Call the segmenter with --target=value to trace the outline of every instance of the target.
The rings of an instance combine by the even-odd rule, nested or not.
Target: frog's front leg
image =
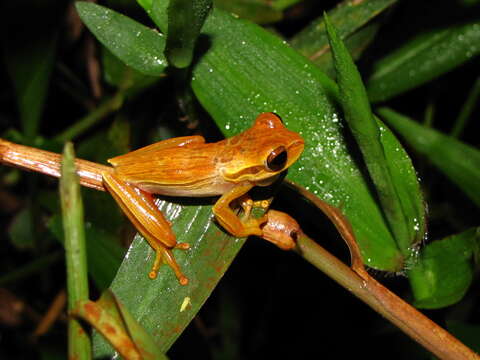
[[[103,173],[103,180],[108,190],[126,215],[137,229],[147,240],[156,253],[156,258],[149,274],[150,279],[155,279],[159,268],[162,262],[166,262],[173,270],[181,285],[187,285],[188,279],[182,272],[171,251],[171,248],[188,249],[190,244],[184,243],[178,243],[169,223],[155,205],[152,195],[122,180],[114,174]]]
[[[223,228],[227,230],[231,234],[237,237],[244,237],[252,235],[262,236],[263,232],[262,233],[261,225],[267,221],[267,217],[263,216],[257,219],[249,216],[243,221],[237,216],[230,206],[233,201],[240,198],[248,192],[254,185],[248,181],[244,183],[238,184],[228,192],[223,195],[215,204],[212,210],[217,220]]]

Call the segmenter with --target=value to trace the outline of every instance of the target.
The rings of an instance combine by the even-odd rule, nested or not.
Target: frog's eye
[[[274,172],[279,171],[286,165],[287,161],[287,151],[285,147],[284,146],[280,146],[276,148],[268,155],[268,156],[265,162],[265,166],[268,171],[270,171]]]

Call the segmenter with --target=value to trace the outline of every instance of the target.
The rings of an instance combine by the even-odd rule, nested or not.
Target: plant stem
[[[297,244],[297,251],[302,257],[348,290],[361,300],[398,327],[409,336],[441,359],[479,359],[478,355],[445,330],[383,286],[370,276],[366,278],[358,274],[308,237],[304,235],[299,238]]]
[[[17,167],[22,169],[31,170],[55,177],[60,177],[61,173],[60,174],[61,155],[51,152],[35,148],[17,144],[0,139],[0,163]],[[111,167],[80,159],[75,159],[75,164],[80,180],[80,184],[97,190],[106,191],[103,186],[102,173],[113,171]]]
[[[359,248],[352,229],[347,219],[341,214],[340,210],[329,205],[307,190],[287,181],[287,186],[291,187],[322,210],[333,223],[345,241],[349,248],[352,260],[352,267],[350,268],[311,239],[301,232],[301,236],[298,238],[296,251],[305,259],[334,280],[391,322],[409,336],[441,359],[480,359],[478,355],[445,330],[386,288],[372,277],[364,268]]]
[[[68,310],[72,310],[78,302],[88,300],[89,295],[87,274],[86,251],[83,215],[83,206],[81,198],[78,177],[75,166],[75,157],[72,143],[66,143],[64,150],[61,168],[60,191],[65,239],[65,250],[67,270]],[[69,358],[82,359],[91,359],[91,348],[90,339],[83,329],[80,323],[75,318],[69,318]]]
[[[104,118],[109,114],[114,111],[121,107],[124,99],[124,92],[119,90],[116,94],[106,100],[95,109],[86,116],[78,121],[68,128],[56,136],[55,135],[54,140],[62,143],[68,141],[72,140],[85,132]]]
[[[0,286],[4,286],[7,284],[29,276],[33,274],[37,274],[40,270],[49,265],[63,258],[63,251],[58,251],[51,254],[42,257],[11,272],[0,277]]]

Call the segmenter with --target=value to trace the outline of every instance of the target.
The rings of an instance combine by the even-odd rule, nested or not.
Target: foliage
[[[472,119],[478,112],[479,7],[471,2],[447,1],[437,5],[381,0],[330,2],[328,6],[305,0],[234,0],[230,1],[138,0],[138,4],[112,0],[103,5],[81,1],[67,8],[53,1],[2,4],[4,78],[0,124],[1,138],[58,152],[66,140],[73,140],[79,157],[103,163],[110,157],[165,138],[202,133],[211,142],[247,129],[258,113],[271,110],[281,116],[287,127],[305,137],[305,152],[286,177],[342,211],[352,225],[365,264],[375,273],[406,275],[390,285],[403,291],[407,285],[415,307],[444,310],[435,313],[466,339],[478,339],[478,313],[474,310],[480,299],[474,290],[480,252],[478,224],[480,153]],[[303,264],[301,260],[252,238],[238,255],[246,239],[234,239],[211,219],[211,200],[160,198],[159,202],[180,242],[189,242],[192,250],[174,254],[191,281],[187,287],[180,286],[168,266],[162,267],[156,281],[146,277],[154,254],[142,236],[135,235],[107,194],[82,189],[88,269],[95,295],[109,287],[129,312],[151,334],[158,348],[174,357],[259,358],[266,354],[321,355],[331,350],[317,348],[318,337],[337,345],[350,341],[352,346],[333,347],[336,356],[346,355],[351,348],[358,354],[386,356],[380,349],[363,349],[364,342],[385,339],[398,345],[403,338],[379,333],[375,328],[384,322],[363,311],[362,305]],[[54,293],[65,286],[65,270],[54,254],[64,239],[56,186],[42,176],[20,173],[15,169],[0,167],[2,223],[10,242],[2,251],[2,272],[9,290],[43,313]],[[278,187],[274,204],[296,218],[311,238],[341,254],[344,246],[321,214],[286,187]],[[65,347],[48,348],[42,341],[35,347],[22,347],[23,328],[19,326],[7,338],[12,345],[0,351],[0,357],[51,357]],[[98,335],[93,339],[95,357],[113,353]],[[27,17],[33,12],[46,15],[43,23]],[[21,31],[19,24],[29,24],[25,33],[15,39],[12,33]],[[34,290],[27,283],[39,280],[43,288]],[[350,62],[348,52],[357,60],[358,72]],[[52,331],[52,337],[65,326],[57,324]],[[276,349],[280,337],[286,337],[282,349]],[[61,22],[68,23],[68,32],[61,32]],[[327,11],[331,24],[326,23],[322,12]],[[409,345],[404,351],[422,351]]]

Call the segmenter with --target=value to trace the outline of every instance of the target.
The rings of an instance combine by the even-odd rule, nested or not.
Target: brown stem
[[[44,315],[39,323],[33,333],[33,337],[37,338],[47,333],[52,326],[55,322],[61,315],[65,307],[67,300],[65,289],[62,289],[55,297],[48,310]]]
[[[51,152],[17,144],[0,139],[0,163],[24,169],[38,172],[55,177],[60,177],[60,171],[61,155]],[[111,167],[84,160],[78,159],[75,162],[77,167],[81,185],[92,188],[97,190],[106,191],[103,184],[102,177],[102,173],[106,172],[110,174],[113,170]]]
[[[298,238],[296,251],[304,258],[348,290],[394,324],[409,336],[441,359],[479,359],[479,356],[444,329],[379,283],[365,270],[358,245],[348,220],[341,214],[340,210],[322,201],[316,196],[305,189],[288,181],[287,185],[292,188],[311,201],[325,213],[334,224],[349,248],[352,260],[351,268],[346,265],[304,234]]]

